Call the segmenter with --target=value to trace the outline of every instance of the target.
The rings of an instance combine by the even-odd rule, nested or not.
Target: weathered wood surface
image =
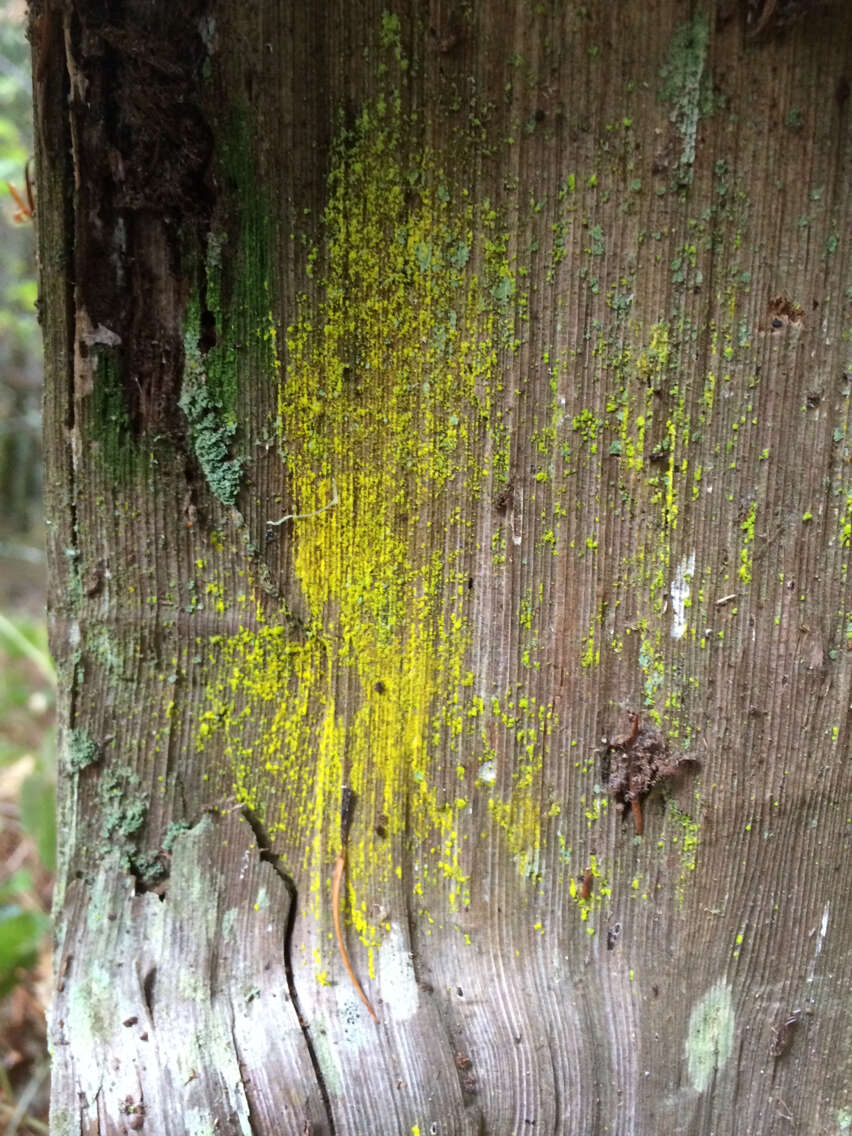
[[[55,1133],[730,1133],[838,1133],[850,1125],[848,1025],[850,664],[849,21],[840,4],[750,42],[733,4],[423,5],[128,4],[120,15],[83,1],[33,6],[52,584],[51,642],[63,676],[53,1109]],[[667,741],[669,759],[695,758],[644,800],[642,837],[608,792],[607,777],[630,766],[630,714]],[[374,1025],[345,975],[333,938],[330,894],[343,783],[356,791],[345,900],[349,953],[380,1021]]]

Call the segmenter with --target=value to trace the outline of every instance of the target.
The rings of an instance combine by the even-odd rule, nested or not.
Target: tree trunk
[[[783,26],[794,4],[561,3],[306,4],[43,0],[32,11],[38,141],[38,220],[45,345],[52,644],[62,678],[52,1127],[55,1133],[620,1133],[846,1132],[852,1118],[848,1045],[850,596],[849,73],[850,22],[839,4]],[[353,975],[344,967],[332,910],[343,852],[342,932]]]

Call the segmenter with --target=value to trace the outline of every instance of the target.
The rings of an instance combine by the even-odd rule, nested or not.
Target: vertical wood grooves
[[[36,92],[40,111],[39,233],[46,315],[53,647],[65,680],[60,796],[64,847],[57,913],[62,957],[74,957],[53,1017],[55,1130],[119,1133],[142,1090],[146,1130],[178,1133],[193,1123],[264,1133],[640,1133],[775,1134],[780,1123],[831,1130],[846,1104],[840,1013],[850,921],[844,841],[850,689],[848,546],[850,400],[845,337],[849,104],[836,98],[850,32],[837,6],[761,42],[747,43],[728,6],[630,5],[339,3],[325,9],[229,2],[193,13],[205,52],[200,103],[213,140],[210,215],[193,238],[201,263],[182,280],[154,273],[173,227],[156,181],[138,222],[163,338],[183,345],[194,301],[209,308],[219,338],[199,363],[206,393],[233,380],[233,406],[219,406],[242,481],[233,505],[182,439],[191,431],[177,398],[193,373],[163,346],[157,373],[169,440],[108,429],[107,369],[78,349],[91,292],[59,264],[102,275],[120,210],[94,209],[96,184],[73,185],[63,67]],[[609,795],[602,759],[630,712],[658,724],[673,757],[698,756],[701,766],[655,786],[643,804],[644,836]],[[331,936],[330,886],[342,781],[358,792],[342,906],[353,964],[381,1020],[373,1027],[349,986]],[[135,42],[127,67],[143,65],[134,4],[125,30],[98,29],[80,0],[92,60]],[[806,1012],[786,1056],[769,1055],[773,1027],[796,1007]],[[98,324],[127,317],[127,297],[102,295]],[[71,108],[80,133],[99,112],[78,98]],[[75,755],[89,735],[98,759],[72,771]],[[249,807],[261,825],[252,840],[236,806]],[[144,976],[156,969],[146,1030]]]

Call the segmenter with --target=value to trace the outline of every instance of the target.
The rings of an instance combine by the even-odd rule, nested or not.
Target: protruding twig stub
[[[642,803],[656,784],[663,779],[675,776],[686,764],[698,765],[697,760],[691,757],[673,757],[669,755],[666,739],[652,723],[647,721],[641,723],[639,714],[631,712],[629,728],[607,744],[606,753],[610,767],[608,788],[620,812],[625,812],[629,805],[637,835],[643,835],[644,825]]]
[[[782,1057],[791,1047],[796,1029],[801,1019],[802,1013],[800,1009],[791,1014],[776,1028],[772,1030],[773,1038],[770,1048],[770,1055],[776,1059]]]

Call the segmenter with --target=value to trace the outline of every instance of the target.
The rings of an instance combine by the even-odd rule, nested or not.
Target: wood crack
[[[302,1013],[295,981],[292,959],[293,936],[298,902],[298,891],[295,881],[282,867],[279,855],[272,851],[270,838],[259,817],[248,806],[242,805],[241,813],[251,829],[257,844],[260,859],[269,864],[288,892],[290,901],[283,937],[284,967],[289,996],[302,1032],[328,1122],[328,1136],[337,1136],[329,1091],[311,1035],[309,1023]]]

